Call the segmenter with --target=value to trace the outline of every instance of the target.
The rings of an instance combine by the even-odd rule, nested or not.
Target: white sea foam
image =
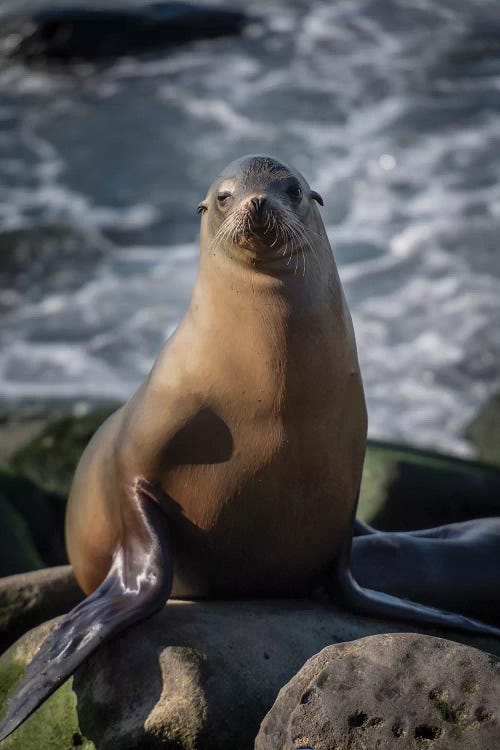
[[[497,57],[477,56],[466,35],[496,24],[496,0],[457,5],[453,0],[387,3],[383,0],[293,1],[256,2],[254,12],[264,20],[240,40],[224,39],[198,42],[160,57],[121,60],[102,70],[87,64],[72,70],[27,70],[18,63],[3,64],[0,74],[0,232],[60,223],[108,233],[119,245],[101,260],[62,269],[71,282],[66,291],[50,277],[38,279],[36,290],[7,281],[0,298],[6,310],[0,335],[0,390],[4,399],[46,398],[126,398],[147,373],[160,346],[176,326],[189,300],[197,263],[196,234],[195,207],[212,178],[227,161],[247,151],[270,152],[298,167],[325,199],[324,214],[352,310],[369,405],[371,434],[466,454],[462,427],[490,392],[500,386],[500,263],[497,248],[500,160],[499,110],[500,68]],[[18,0],[6,0],[0,14],[16,8]]]

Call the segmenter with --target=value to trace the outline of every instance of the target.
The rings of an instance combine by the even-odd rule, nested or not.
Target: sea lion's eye
[[[293,202],[297,202],[301,200],[302,194],[302,190],[300,186],[298,185],[293,185],[287,189],[287,193],[289,197]]]
[[[220,205],[224,205],[228,200],[231,196],[231,193],[230,193],[226,191],[218,194],[217,198],[218,202]]]

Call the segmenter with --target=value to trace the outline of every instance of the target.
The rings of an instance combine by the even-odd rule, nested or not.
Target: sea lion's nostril
[[[256,214],[258,215],[261,213],[264,206],[267,200],[268,199],[264,196],[256,196],[251,199],[251,203],[253,204]]]

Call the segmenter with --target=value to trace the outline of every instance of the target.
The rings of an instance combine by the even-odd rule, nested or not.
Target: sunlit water
[[[81,65],[70,70],[27,70],[15,62],[0,63],[0,253],[6,241],[23,246],[24,230],[68,226],[77,232],[77,250],[41,261],[5,278],[0,303],[3,312],[0,361],[0,391],[4,401],[125,399],[144,377],[163,341],[174,329],[187,305],[196,271],[198,219],[195,208],[215,174],[228,161],[244,153],[269,152],[299,168],[326,200],[323,211],[353,315],[369,408],[371,435],[464,453],[463,426],[489,393],[500,386],[500,261],[497,248],[500,222],[500,51],[493,38],[500,29],[500,7],[495,0],[462,3],[455,0],[349,0],[306,2],[276,1],[250,5],[259,19],[242,39],[222,39],[192,44],[161,56],[140,60],[124,59],[103,70]],[[4,14],[19,4],[10,0],[1,6]]]

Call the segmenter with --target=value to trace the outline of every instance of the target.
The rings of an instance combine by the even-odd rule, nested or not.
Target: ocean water
[[[243,37],[196,42],[161,55],[122,59],[106,67],[29,68],[0,55],[0,397],[4,405],[65,399],[86,403],[127,398],[146,375],[160,347],[177,325],[188,303],[197,267],[198,204],[215,174],[229,161],[243,153],[270,153],[297,167],[326,201],[323,212],[353,316],[369,409],[370,434],[465,455],[470,451],[463,438],[463,427],[500,381],[500,6],[496,0],[336,0],[276,0],[251,4],[254,19]],[[13,43],[15,28],[7,18],[20,2],[4,0],[0,12],[0,51]],[[28,13],[36,3],[21,3]]]

